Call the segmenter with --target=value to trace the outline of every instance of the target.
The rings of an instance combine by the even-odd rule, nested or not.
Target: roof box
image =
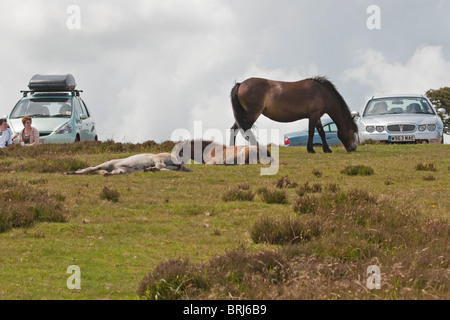
[[[75,79],[72,74],[60,75],[41,75],[37,74],[32,77],[28,85],[29,89],[32,91],[46,92],[53,91],[71,91],[75,89],[76,85]]]

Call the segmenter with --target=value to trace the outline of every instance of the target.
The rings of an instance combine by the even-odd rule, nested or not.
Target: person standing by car
[[[32,118],[30,116],[26,116],[22,118],[22,122],[24,126],[24,129],[20,132],[19,137],[19,143],[23,145],[38,145],[39,143],[39,131],[35,128],[31,126],[32,122]]]
[[[3,148],[12,144],[12,135],[7,123],[6,119],[0,119],[0,148]]]

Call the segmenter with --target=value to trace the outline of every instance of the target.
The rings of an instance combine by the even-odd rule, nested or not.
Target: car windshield
[[[10,118],[14,119],[21,118],[25,116],[30,116],[34,118],[46,118],[53,117],[70,118],[72,113],[72,107],[70,98],[60,97],[57,98],[53,97],[40,97],[38,98],[23,99],[16,105],[11,113]]]
[[[431,106],[425,98],[417,97],[394,97],[390,98],[386,98],[374,99],[369,102],[364,112],[363,116],[383,115],[390,114],[429,114],[433,115],[435,114]]]

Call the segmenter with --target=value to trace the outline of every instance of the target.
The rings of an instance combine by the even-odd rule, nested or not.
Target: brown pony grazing
[[[274,160],[270,153],[266,148],[253,145],[247,146],[227,146],[207,140],[186,140],[179,143],[174,147],[173,154],[179,161],[185,163],[191,160],[199,163],[211,165],[231,165],[256,164],[259,162],[263,164],[268,164],[275,161]]]
[[[100,174],[105,176],[129,173],[140,171],[145,171],[143,172],[152,171],[171,170],[188,171],[192,171],[185,167],[183,163],[179,163],[170,153],[165,153],[153,154],[147,153],[145,154],[138,154],[122,159],[116,159],[110,160],[99,165],[86,168],[67,173],[68,174],[80,175],[93,174]]]
[[[314,130],[316,127],[322,140],[323,151],[327,153],[331,152],[325,138],[325,134],[320,119],[326,112],[336,124],[338,129],[338,136],[344,145],[347,151],[356,151],[355,135],[357,131],[357,127],[345,101],[331,82],[324,77],[316,77],[294,82],[284,82],[258,78],[251,78],[240,83],[236,83],[231,92],[231,99],[235,121],[233,126],[230,144],[234,145],[238,131],[245,131],[246,137],[256,140],[250,129],[261,114],[275,121],[282,122],[291,122],[305,118],[309,118],[309,136],[307,146],[307,151],[314,154],[313,143]]]

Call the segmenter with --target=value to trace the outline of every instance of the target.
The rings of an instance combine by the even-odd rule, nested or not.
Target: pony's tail
[[[245,131],[251,128],[252,127],[247,125],[246,116],[245,111],[239,101],[238,96],[238,92],[240,85],[240,83],[236,83],[232,89],[230,94],[233,111],[235,121],[238,126]]]

